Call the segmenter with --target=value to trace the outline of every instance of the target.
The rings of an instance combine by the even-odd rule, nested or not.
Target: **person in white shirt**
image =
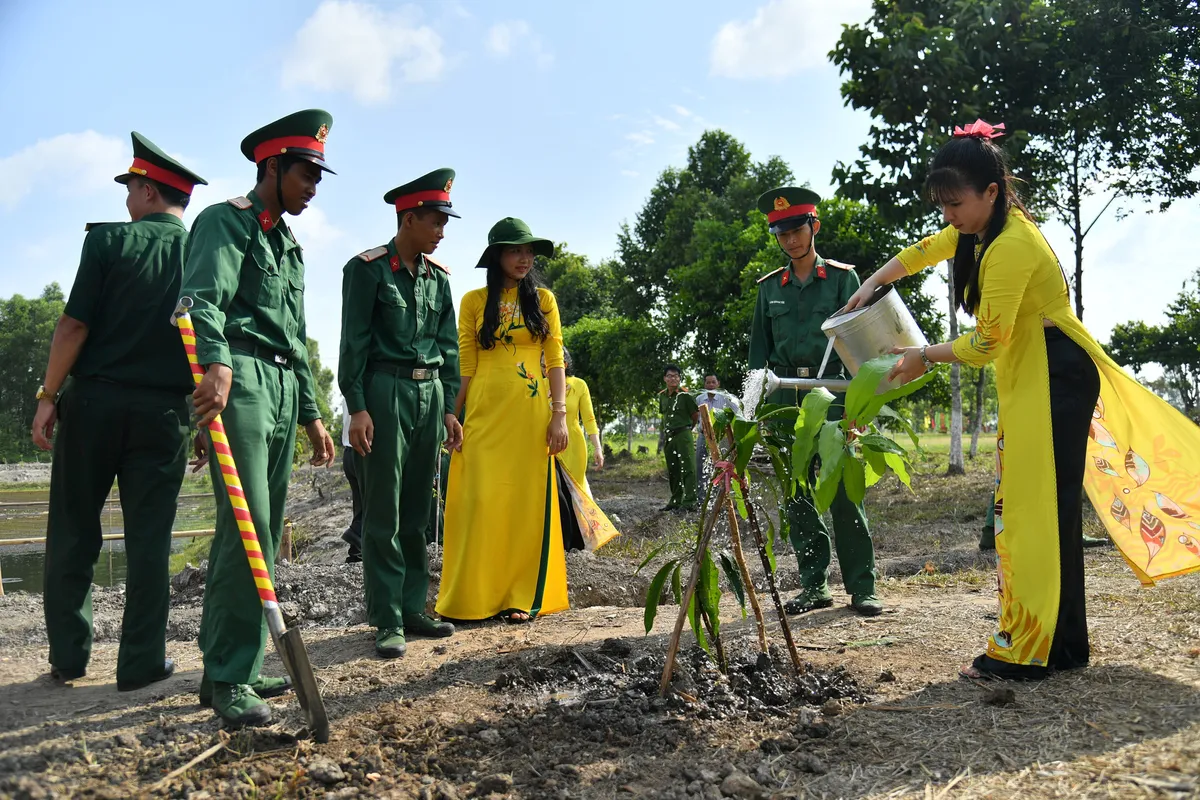
[[[714,414],[718,411],[725,408],[733,408],[736,413],[740,413],[740,403],[736,398],[721,390],[719,380],[715,374],[707,374],[704,381],[704,391],[698,393],[695,397],[697,405],[707,405]],[[704,493],[705,481],[709,478],[708,466],[709,458],[705,439],[701,432],[696,438],[696,473],[698,477],[699,494],[702,499]]]
[[[349,442],[350,414],[344,408],[343,413],[342,443],[343,447],[343,471],[350,485],[352,496],[352,520],[341,538],[350,546],[345,563],[358,563],[362,561],[361,550],[361,534],[363,510],[362,496],[358,477],[357,460],[358,456]]]

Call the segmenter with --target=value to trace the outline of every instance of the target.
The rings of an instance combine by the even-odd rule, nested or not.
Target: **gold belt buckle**
[[[412,379],[417,380],[426,380],[429,376],[429,370],[424,368],[420,368],[418,369],[414,369],[412,373]]]
[[[810,370],[806,367],[802,367],[796,369],[797,377],[802,378],[808,378]]]

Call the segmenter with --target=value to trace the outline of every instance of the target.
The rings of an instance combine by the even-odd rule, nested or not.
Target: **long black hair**
[[[989,139],[973,137],[956,137],[947,142],[936,154],[924,186],[926,196],[931,203],[938,205],[953,202],[968,188],[982,195],[993,182],[999,189],[987,228],[981,239],[977,235],[960,233],[954,259],[954,287],[956,304],[968,313],[974,315],[980,302],[979,267],[986,249],[999,236],[1005,225],[1011,208],[1018,208],[1027,218],[1031,218],[1017,194],[1007,160],[1002,150]]]
[[[478,334],[479,346],[485,350],[494,349],[500,322],[500,300],[504,288],[505,276],[500,263],[500,247],[495,247],[490,255],[487,264],[487,293],[482,324]],[[518,298],[523,325],[536,340],[544,342],[550,333],[549,326],[541,306],[538,289],[542,284],[536,269],[531,269],[517,285]]]

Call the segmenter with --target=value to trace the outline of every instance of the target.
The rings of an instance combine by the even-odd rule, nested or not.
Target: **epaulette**
[[[853,271],[856,266],[829,259],[825,259],[824,263],[829,266],[848,271]]]
[[[89,232],[104,225],[119,224],[111,222],[93,222],[85,224],[85,232]]]
[[[757,283],[761,283],[765,281],[769,278],[779,273],[784,270],[789,268],[790,265],[786,265],[764,275],[757,279]]]
[[[452,274],[449,268],[427,256],[425,256],[425,260],[432,265],[442,271],[448,276]]]
[[[251,208],[253,204],[246,196],[237,196],[239,197],[229,198],[226,202],[241,210],[246,210]]]
[[[387,246],[380,246],[360,253],[357,257],[366,263],[377,259],[383,256],[387,253]]]

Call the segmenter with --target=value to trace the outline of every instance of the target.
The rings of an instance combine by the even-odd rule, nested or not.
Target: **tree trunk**
[[[949,461],[947,475],[965,475],[965,469],[962,445],[962,413],[961,370],[960,363],[951,363],[950,374],[951,408]],[[949,295],[949,327],[951,342],[958,336],[956,309],[953,259],[949,259],[947,279]]]
[[[634,426],[633,407],[631,403],[627,405],[627,450],[630,456],[634,456]]]
[[[972,418],[972,431],[969,455],[970,459],[975,459],[978,454],[978,444],[983,426],[983,419],[985,414],[984,405],[987,372],[986,366],[979,368],[979,373],[975,385],[974,411]]]
[[[1077,317],[1082,321],[1083,315],[1082,291],[1083,247],[1084,234],[1081,218],[1081,189],[1079,181],[1079,147],[1078,144],[1073,155],[1072,172],[1070,182],[1070,198],[1075,251],[1075,305]]]

